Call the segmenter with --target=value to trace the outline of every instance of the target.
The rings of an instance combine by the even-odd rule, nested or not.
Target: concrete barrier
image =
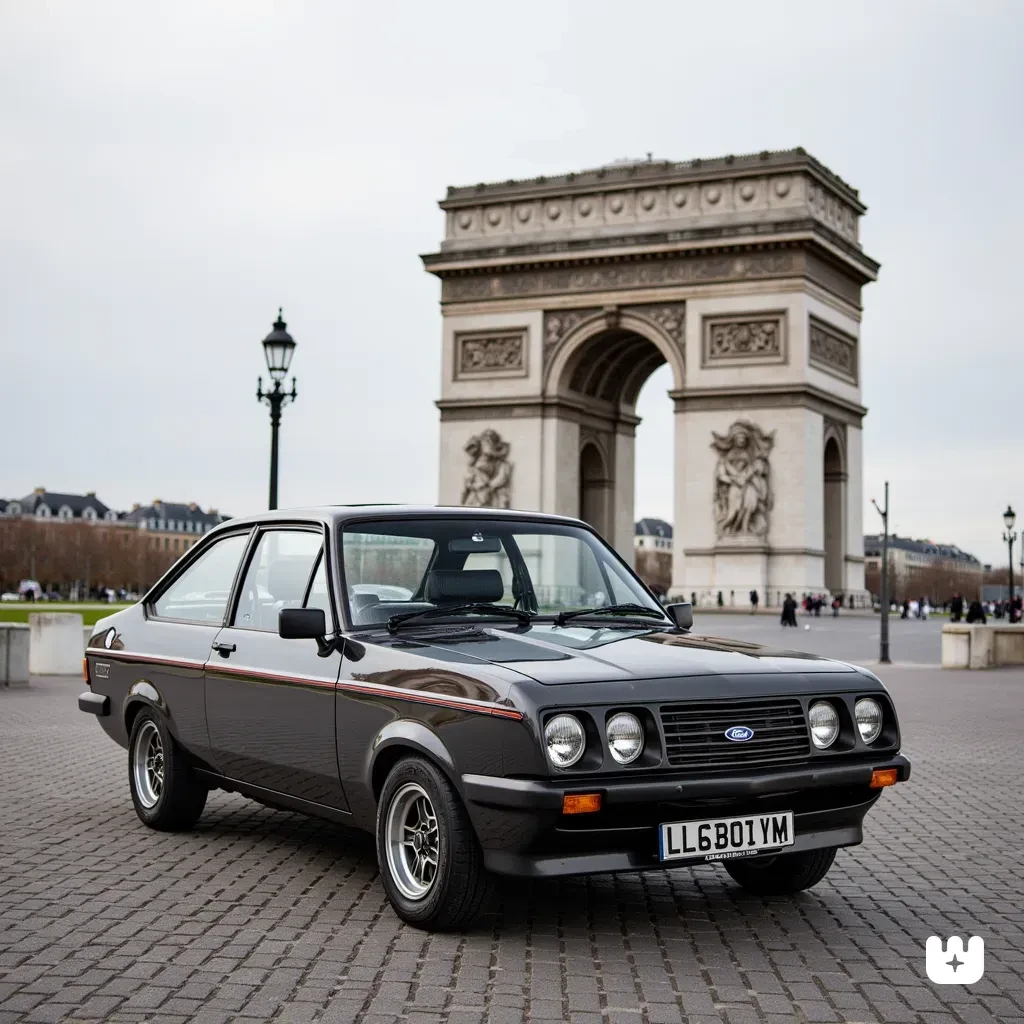
[[[83,652],[83,636],[84,628],[82,615],[77,613],[34,613],[29,615],[30,642],[29,661],[30,674],[51,675],[72,675],[81,673]]]
[[[28,625],[21,623],[0,623],[0,686],[22,685],[29,683],[29,666],[30,632]]]
[[[948,623],[943,626],[942,637],[942,667],[957,669],[983,669],[994,667],[1024,665],[1024,625],[996,624],[991,625]]]

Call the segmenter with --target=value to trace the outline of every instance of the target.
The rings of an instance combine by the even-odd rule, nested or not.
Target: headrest
[[[484,570],[433,570],[427,574],[424,596],[429,601],[435,604],[454,604],[479,602],[492,603],[500,601],[504,594],[504,587],[500,571],[492,569]]]

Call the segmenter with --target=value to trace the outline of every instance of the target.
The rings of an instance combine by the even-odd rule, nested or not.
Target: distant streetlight
[[[888,549],[889,485],[887,480],[884,487],[885,499],[884,508],[880,507],[873,498],[872,503],[881,516],[883,524],[883,534],[881,580],[880,654],[879,659],[881,664],[890,664],[888,616],[889,612],[888,575]]]
[[[1008,543],[1008,550],[1009,608],[1008,615],[1009,621],[1013,623],[1014,610],[1013,606],[1014,592],[1013,548],[1016,537],[1014,530],[1016,514],[1009,504],[1003,515],[1006,532],[1003,536],[1003,540]]]
[[[278,458],[279,444],[278,440],[281,412],[284,405],[297,398],[296,383],[293,375],[291,392],[284,392],[282,384],[289,368],[296,344],[286,329],[287,325],[282,319],[283,310],[279,308],[278,318],[273,325],[273,329],[262,342],[268,368],[273,384],[272,388],[265,393],[262,388],[262,377],[258,378],[257,399],[269,405],[272,432],[271,447],[269,498],[269,509],[273,510],[278,507]]]

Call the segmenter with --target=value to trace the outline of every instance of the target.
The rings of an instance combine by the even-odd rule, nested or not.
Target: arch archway
[[[608,528],[608,495],[609,481],[605,457],[595,442],[587,440],[582,444],[579,461],[579,517],[593,527],[598,533],[605,534]]]
[[[824,585],[833,594],[842,594],[845,588],[844,572],[846,552],[845,533],[845,488],[847,476],[840,435],[837,431],[827,430],[825,437],[823,456],[823,535],[824,559]]]
[[[545,430],[558,437],[556,445],[573,458],[574,466],[564,457],[558,476],[574,478],[573,503],[567,510],[590,523],[626,557],[632,557],[634,530],[634,459],[637,399],[646,381],[663,365],[670,365],[674,388],[681,388],[684,377],[683,338],[683,310],[657,306],[663,323],[639,310],[602,310],[583,320],[564,336],[550,356],[544,383],[547,398],[561,413],[545,421]],[[674,465],[667,465],[665,471],[675,478]]]

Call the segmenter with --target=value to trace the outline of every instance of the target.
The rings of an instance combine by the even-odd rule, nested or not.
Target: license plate
[[[662,861],[685,859],[720,860],[751,856],[763,851],[792,845],[795,841],[793,812],[767,814],[720,819],[665,823],[660,826],[659,839],[659,854]]]

